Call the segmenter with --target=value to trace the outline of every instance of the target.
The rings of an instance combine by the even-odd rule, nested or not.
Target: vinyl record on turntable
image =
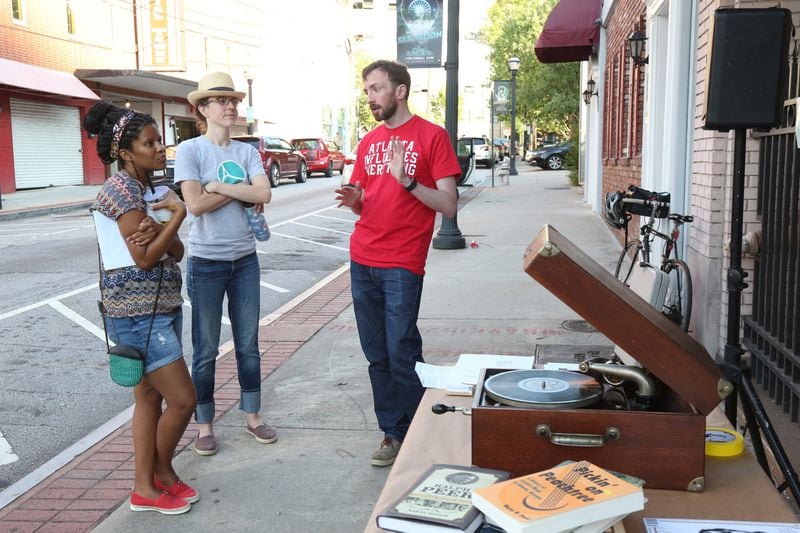
[[[496,374],[485,380],[484,389],[487,396],[496,402],[515,407],[560,408],[576,408],[590,405],[600,400],[603,393],[602,385],[592,377],[579,373],[557,370],[530,369],[532,370],[515,370]]]

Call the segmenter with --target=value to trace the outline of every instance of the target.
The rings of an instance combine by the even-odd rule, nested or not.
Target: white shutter
[[[84,184],[84,174],[81,141],[80,116],[79,108],[11,98],[10,103],[13,151],[16,187],[19,189],[62,185]]]

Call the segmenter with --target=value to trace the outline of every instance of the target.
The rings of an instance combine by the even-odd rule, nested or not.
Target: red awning
[[[99,100],[99,97],[71,73],[53,70],[24,63],[0,58],[0,86],[4,85],[47,93],[84,99]]]
[[[560,63],[586,60],[592,54],[594,47],[598,44],[600,27],[598,21],[601,14],[602,0],[560,0],[550,13],[535,46],[535,54],[541,63]]]

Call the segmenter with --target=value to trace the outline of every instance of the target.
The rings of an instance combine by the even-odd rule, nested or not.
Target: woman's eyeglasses
[[[206,102],[215,102],[221,106],[225,107],[229,104],[233,104],[234,106],[238,106],[241,102],[241,100],[235,97],[227,97],[222,96],[218,97],[209,98]]]

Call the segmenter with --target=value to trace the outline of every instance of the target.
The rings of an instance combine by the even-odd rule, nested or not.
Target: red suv
[[[293,178],[298,184],[307,182],[308,168],[305,158],[302,153],[286,141],[278,137],[268,136],[259,137],[249,136],[234,136],[232,139],[252,145],[256,148],[261,156],[265,171],[273,188],[278,186],[281,178]]]
[[[345,165],[345,156],[335,141],[318,138],[298,138],[292,140],[291,144],[301,152],[306,159],[308,167],[308,173],[317,172],[323,172],[326,177],[331,177],[335,169],[342,175]]]

